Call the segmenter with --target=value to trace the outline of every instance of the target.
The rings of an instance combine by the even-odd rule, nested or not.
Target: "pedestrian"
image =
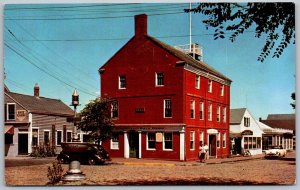
[[[209,148],[207,144],[205,142],[204,144],[205,156],[205,160],[208,160],[209,156]]]
[[[200,146],[199,156],[200,162],[205,162],[206,152],[204,147],[202,143]]]

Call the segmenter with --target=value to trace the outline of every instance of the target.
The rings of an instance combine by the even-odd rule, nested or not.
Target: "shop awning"
[[[13,135],[14,133],[14,129],[13,125],[5,125],[5,134],[9,134]]]

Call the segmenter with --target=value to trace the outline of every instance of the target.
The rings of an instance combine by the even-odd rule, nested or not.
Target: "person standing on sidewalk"
[[[204,144],[205,155],[205,159],[206,161],[209,157],[209,148],[207,144],[205,142]]]
[[[205,162],[206,152],[204,147],[202,143],[200,146],[199,156],[200,162]]]

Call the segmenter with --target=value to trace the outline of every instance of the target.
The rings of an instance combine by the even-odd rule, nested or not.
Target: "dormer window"
[[[126,89],[126,76],[119,76],[119,89]]]
[[[164,73],[160,72],[161,73],[156,73],[156,86],[164,86]]]
[[[16,104],[14,103],[7,103],[7,120],[16,120]]]

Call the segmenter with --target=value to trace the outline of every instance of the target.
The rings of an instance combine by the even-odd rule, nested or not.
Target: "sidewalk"
[[[264,157],[264,153],[259,155],[249,156],[245,157],[241,156],[237,156],[229,158],[214,158],[206,160],[205,163],[201,163],[199,160],[191,161],[176,161],[158,160],[148,159],[142,158],[144,159],[130,158],[127,159],[123,158],[113,158],[111,162],[112,164],[129,165],[135,165],[154,166],[199,166],[207,164],[219,164],[233,162],[243,161],[256,159],[260,159]]]

